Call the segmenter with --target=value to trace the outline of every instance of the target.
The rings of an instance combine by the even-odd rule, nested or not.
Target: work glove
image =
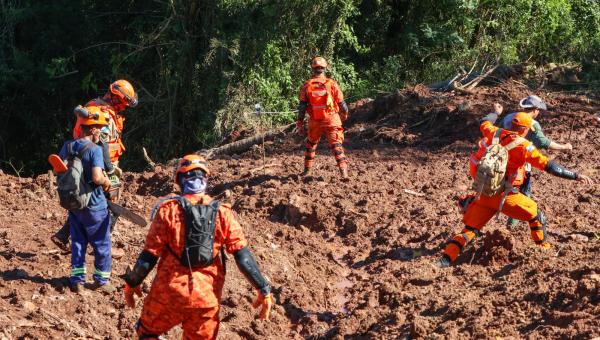
[[[142,285],[138,285],[138,286],[134,288],[130,287],[126,282],[124,289],[124,294],[125,302],[128,307],[133,308],[135,307],[135,299],[134,294],[138,296],[138,297],[142,297],[141,286]]]
[[[258,291],[258,295],[252,306],[253,308],[257,308],[261,305],[261,309],[259,317],[263,320],[268,320],[272,306],[273,302],[272,294],[268,293],[265,297],[259,292]]]
[[[306,131],[304,125],[304,121],[302,120],[298,120],[296,123],[296,127],[297,131],[300,136],[306,136]]]

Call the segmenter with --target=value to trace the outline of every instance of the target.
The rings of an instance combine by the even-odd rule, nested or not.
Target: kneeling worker
[[[533,166],[554,176],[566,179],[578,181],[585,185],[592,185],[593,181],[588,176],[571,171],[542,155],[531,142],[524,138],[532,127],[533,121],[531,116],[520,111],[512,119],[510,129],[503,129],[492,126],[497,118],[497,113],[493,113],[483,118],[480,129],[484,137],[479,143],[480,149],[470,157],[470,173],[480,191],[463,199],[459,203],[464,210],[464,228],[448,242],[438,263],[439,267],[446,267],[456,260],[467,244],[480,234],[482,229],[493,216],[499,212],[515,219],[528,222],[533,241],[543,250],[549,250],[551,246],[547,239],[547,223],[545,215],[538,207],[536,202],[519,191],[519,187],[523,184],[525,163],[529,163]],[[496,178],[490,174],[495,173]]]
[[[225,278],[224,250],[233,255],[240,270],[258,291],[258,297],[253,304],[255,308],[261,306],[260,318],[268,319],[273,300],[270,289],[247,245],[242,229],[233,212],[230,205],[214,200],[205,193],[210,172],[206,160],[198,155],[187,155],[181,159],[175,169],[174,178],[184,195],[167,198],[156,206],[152,214],[152,222],[144,247],[133,269],[125,274],[125,299],[128,306],[135,307],[134,293],[141,297],[140,285],[159,260],[158,269],[149,294],[145,299],[142,314],[136,326],[140,339],[155,339],[176,325],[182,324],[184,339],[215,339],[218,333],[220,300]]]

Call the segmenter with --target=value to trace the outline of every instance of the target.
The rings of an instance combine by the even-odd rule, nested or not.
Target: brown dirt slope
[[[461,217],[455,206],[455,198],[468,190],[467,159],[478,136],[477,117],[487,111],[494,101],[500,101],[509,112],[528,90],[513,81],[498,87],[480,87],[476,95],[435,94],[420,86],[356,104],[347,133],[347,150],[351,161],[350,182],[339,180],[333,159],[324,145],[320,145],[313,177],[300,178],[303,148],[301,140],[293,136],[267,143],[267,169],[255,170],[263,164],[259,148],[238,156],[213,160],[212,194],[230,189],[232,202],[265,275],[272,282],[277,303],[269,323],[256,320],[250,305],[255,293],[230,260],[221,316],[220,339],[343,338],[591,338],[600,336],[600,267],[597,256],[600,249],[599,186],[587,188],[535,171],[534,198],[547,214],[553,250],[543,253],[531,243],[525,223],[512,233],[504,227],[505,218],[490,222],[481,238],[462,257],[457,265],[443,270],[431,266],[443,242],[461,228]],[[120,293],[108,297],[89,290],[77,297],[64,288],[69,271],[69,255],[58,252],[48,237],[62,224],[65,214],[49,190],[48,177],[20,178],[0,174],[0,338],[17,339],[42,338],[88,338],[109,339],[134,338],[133,325],[141,309],[125,309]],[[553,112],[539,119],[549,137],[565,143],[569,137],[576,149],[568,154],[549,153],[561,163],[600,180],[600,130],[598,97],[561,93],[540,93],[552,106]],[[147,216],[158,197],[172,192],[169,167],[151,172],[126,174],[126,206]],[[120,287],[120,276],[140,252],[147,230],[122,220],[113,236],[114,247],[126,251],[123,257],[114,261],[113,279]],[[175,329],[166,338],[180,338],[181,330]]]

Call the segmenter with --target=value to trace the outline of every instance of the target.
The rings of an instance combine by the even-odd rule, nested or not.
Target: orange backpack
[[[329,79],[323,79],[313,78],[308,81],[308,85],[306,88],[306,94],[311,108],[310,115],[313,120],[322,120],[327,118],[336,112],[335,105],[332,94],[332,90],[333,82]]]

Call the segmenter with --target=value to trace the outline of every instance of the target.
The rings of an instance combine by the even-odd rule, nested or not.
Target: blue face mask
[[[206,189],[207,185],[207,177],[195,176],[197,177],[186,178],[182,179],[182,190],[184,194],[197,194],[204,193]]]

